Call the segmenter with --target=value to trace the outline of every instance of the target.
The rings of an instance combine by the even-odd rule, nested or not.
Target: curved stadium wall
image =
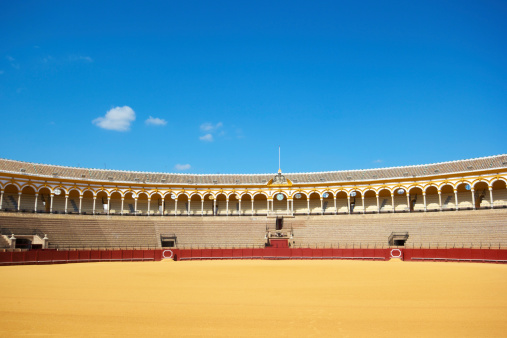
[[[291,244],[323,246],[344,243],[375,244],[387,243],[387,237],[395,231],[410,231],[409,243],[444,243],[479,245],[486,243],[502,246],[507,242],[506,228],[503,224],[507,210],[507,154],[488,157],[424,165],[374,169],[329,172],[237,175],[203,175],[156,173],[76,168],[0,159],[0,223],[3,237],[14,228],[28,232],[50,232],[49,236],[51,245],[85,246],[91,242],[86,238],[81,241],[64,240],[65,234],[98,232],[105,235],[94,244],[105,247],[123,244],[133,246],[162,246],[164,236],[178,239],[175,245],[228,246],[262,246],[269,230],[276,230],[278,226],[275,219],[283,219],[283,229],[290,230]],[[48,226],[50,222],[62,224],[55,228]]]

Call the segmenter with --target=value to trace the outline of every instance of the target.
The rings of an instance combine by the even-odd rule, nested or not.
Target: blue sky
[[[278,145],[282,150],[282,169],[286,172],[345,170],[429,163],[506,153],[507,140],[507,2],[503,1],[286,1],[258,1],[245,3],[236,1],[134,1],[1,1],[0,6],[0,110],[2,137],[0,157],[33,162],[97,168],[194,173],[269,173],[278,170]]]

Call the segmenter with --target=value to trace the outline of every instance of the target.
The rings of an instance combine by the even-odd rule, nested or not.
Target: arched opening
[[[176,197],[175,193],[169,192],[171,193],[167,193],[164,197],[164,204],[165,214],[170,215],[176,215]]]
[[[327,192],[323,192],[322,196],[323,206],[323,214],[334,214],[336,211],[336,209],[334,205],[334,197],[333,199],[334,194],[332,192],[326,191]]]
[[[493,182],[492,186],[493,206],[495,208],[506,208],[507,206],[507,194],[506,183],[502,180],[498,180],[494,182]]]
[[[337,213],[340,214],[348,214],[348,205],[347,192],[343,191],[340,191],[336,193],[336,203]]]
[[[401,187],[396,187],[393,194],[394,200],[394,208],[395,212],[407,212],[409,211],[409,207],[407,199],[407,193],[406,189]]]
[[[474,189],[474,200],[473,202],[476,209],[485,208],[490,208],[491,206],[490,198],[489,193],[489,188],[487,183],[482,181],[480,182],[476,182],[473,187]]]
[[[115,191],[111,193],[110,206],[110,211],[109,209],[110,214],[117,215],[121,214],[121,194],[119,191]]]
[[[424,203],[423,192],[421,188],[419,187],[412,187],[409,191],[409,210],[412,212],[423,212],[424,210]]]
[[[227,199],[225,195],[226,194],[221,193],[216,196],[215,213],[215,215],[226,215],[227,205]]]
[[[310,193],[309,198],[309,208],[308,213],[311,214],[319,214],[322,212],[320,196],[317,192],[312,192],[314,193]]]
[[[456,206],[454,192],[453,187],[449,184],[447,184],[443,186],[442,185],[441,190],[442,210],[455,210]]]
[[[462,183],[457,186],[458,198],[458,206],[460,210],[469,210],[473,209],[473,202],[472,197],[471,186],[467,183]]]
[[[93,212],[93,192],[89,190],[85,190],[83,194],[82,205],[82,213],[85,214],[92,214]]]
[[[237,194],[233,193],[234,194],[229,195],[229,214],[232,215],[239,215],[239,199]]]
[[[137,202],[137,206],[136,215],[147,215],[148,211],[148,195],[146,192],[142,192],[138,194]]]
[[[177,210],[176,214],[179,215],[188,215],[188,210],[189,205],[188,201],[189,201],[188,197],[189,196],[183,193],[177,196]]]
[[[255,195],[254,196],[254,210],[256,215],[267,215],[267,210],[268,212],[267,205],[267,198],[264,194],[260,193],[259,193]]]
[[[365,213],[378,213],[377,200],[375,192],[376,191],[370,190],[369,190],[364,193]]]
[[[307,205],[307,196],[305,193],[299,192],[295,194],[294,194],[293,198],[294,208],[294,214],[307,214],[308,210]]]
[[[435,186],[430,186],[426,188],[426,210],[429,211],[435,211],[440,210],[440,205],[438,193],[438,188]]]
[[[248,215],[252,214],[253,216],[253,212],[252,197],[248,194],[243,194],[241,197],[241,215]]]
[[[97,194],[96,202],[95,207],[95,214],[107,214],[108,212],[108,196],[106,192],[104,191],[99,191]]]
[[[38,212],[49,213],[51,208],[51,193],[49,188],[45,187],[44,187],[39,190],[39,194],[37,204],[37,210]]]
[[[68,204],[67,209],[67,213],[72,213],[76,214],[79,213],[80,193],[77,189],[73,189],[69,191]]]
[[[126,194],[125,192],[123,207],[123,214],[126,215],[135,215],[135,202],[134,193],[132,192],[127,192]]]
[[[27,186],[22,189],[22,192],[20,204],[20,210],[24,212],[34,212],[35,208],[35,193],[36,193],[34,188],[30,186]]]
[[[65,202],[66,200],[65,195],[65,191],[61,188],[56,187],[58,188],[53,189],[53,195],[54,193],[53,200],[53,213],[65,213]]]
[[[19,190],[18,187],[12,184],[8,184],[4,189],[4,193],[2,206],[3,210],[8,211],[17,211],[18,209],[18,201],[19,193],[18,195]]]
[[[201,200],[202,200],[200,195],[196,193],[197,194],[193,194],[190,198],[190,215],[195,215],[200,216],[201,214],[201,207],[202,205]]]
[[[381,214],[382,212],[389,213],[394,211],[392,200],[392,198],[391,191],[385,188],[384,188],[379,191],[379,207]]]
[[[287,197],[284,193],[278,192],[273,195],[273,211],[278,213],[282,213],[287,211]]]
[[[355,190],[355,191],[350,192],[350,204],[349,209],[350,207],[350,213],[362,213],[364,209],[363,206],[362,193],[359,191]]]
[[[157,193],[153,193],[155,194],[151,195],[149,206],[148,214],[151,215],[161,215],[162,213],[162,198],[161,194]]]
[[[203,198],[203,215],[213,215],[213,206],[214,198],[212,194],[208,193],[209,194],[205,194]]]

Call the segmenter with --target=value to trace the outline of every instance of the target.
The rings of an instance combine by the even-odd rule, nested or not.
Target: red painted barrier
[[[27,264],[47,264],[77,262],[117,261],[158,261],[162,259],[187,260],[218,259],[350,259],[373,260],[386,260],[392,257],[410,261],[461,261],[507,263],[507,250],[495,249],[467,249],[463,248],[435,249],[405,249],[401,248],[385,249],[378,249],[346,248],[342,249],[280,248],[266,247],[268,248],[220,249],[189,249],[135,250],[90,250],[72,251],[38,250],[19,252],[0,252],[0,265]]]

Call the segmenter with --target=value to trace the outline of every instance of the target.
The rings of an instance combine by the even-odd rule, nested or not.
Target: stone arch
[[[268,202],[268,196],[263,192],[257,192],[253,195],[254,203],[254,210],[256,215],[266,215],[268,211],[267,200]]]
[[[35,208],[36,195],[36,187],[33,186],[28,184],[29,185],[24,185],[21,190],[20,206],[20,210],[24,212],[34,212]]]
[[[362,196],[363,196],[362,192],[358,189],[354,189],[349,192],[350,200],[350,202],[349,207],[350,213],[362,213],[363,211],[363,203]]]
[[[321,196],[323,203],[322,202],[323,210],[323,214],[335,214],[336,212],[334,193],[333,191],[329,190],[325,190],[321,192]]]
[[[386,213],[394,212],[393,196],[392,191],[392,190],[386,187],[382,187],[378,190],[379,202],[379,212],[388,212]]]
[[[490,194],[492,194],[493,198],[493,208],[507,208],[507,187],[506,180],[500,178],[492,182],[492,190]]]
[[[454,210],[456,207],[456,202],[454,192],[454,186],[450,183],[442,183],[439,188],[441,192],[442,206],[442,210]]]
[[[322,214],[321,196],[319,192],[315,190],[314,190],[310,192],[309,191],[307,203],[308,214]]]
[[[409,210],[412,212],[417,211],[421,212],[424,211],[424,204],[423,189],[420,185],[415,185],[410,188],[408,192],[409,196]]]
[[[307,202],[308,196],[307,192],[301,191],[297,191],[292,194],[294,215],[295,214],[307,214],[308,209],[307,206]]]
[[[190,195],[188,200],[189,206],[189,211],[190,215],[201,215],[202,197],[198,192],[195,192]]]
[[[427,186],[426,186],[424,191],[426,195],[426,210],[431,211],[440,210],[440,201],[438,193],[438,187],[435,185],[429,185]]]
[[[243,193],[240,198],[241,204],[241,211],[240,215],[253,215],[254,212],[253,207],[253,202],[252,204],[253,199],[250,193]]]
[[[348,214],[349,211],[348,206],[348,197],[347,199],[348,194],[347,191],[343,190],[338,190],[340,191],[336,191],[336,205],[337,211],[335,211],[339,214]]]
[[[473,205],[475,209],[486,208],[491,208],[491,204],[489,190],[489,184],[487,181],[483,180],[478,180],[474,182],[473,186],[474,192],[473,196],[474,200],[473,201]]]
[[[109,199],[109,194],[106,190],[102,190],[102,189],[97,191],[95,205],[95,214],[108,214],[109,208],[109,204],[108,197]]]
[[[51,189],[48,187],[43,186],[39,188],[38,192],[39,196],[38,195],[37,210],[38,212],[42,212],[49,213],[51,209]]]
[[[189,196],[188,194],[184,192],[179,192],[181,193],[175,193],[176,197],[175,202],[176,215],[188,215],[189,200]]]
[[[134,215],[136,211],[136,197],[137,197],[134,191],[129,190],[124,192],[123,197],[124,198],[123,205],[123,214],[132,215]]]
[[[461,181],[456,184],[456,188],[458,199],[458,208],[461,210],[472,210],[474,206],[474,205],[471,188],[472,190],[472,184],[468,181]],[[467,187],[470,187],[470,190],[467,190]],[[475,196],[475,191],[474,194]]]
[[[227,207],[227,194],[223,192],[219,192],[215,197],[215,215],[226,215]]]
[[[394,199],[394,208],[395,212],[408,212],[409,210],[409,203],[407,199],[408,193],[407,188],[401,185],[397,185],[393,190],[392,192]]]
[[[213,215],[214,209],[213,211],[214,201],[214,195],[210,192],[205,192],[202,197],[203,199],[203,215]]]
[[[110,192],[110,198],[109,213],[119,215],[117,214],[122,214],[121,199],[122,201],[123,196],[121,192],[122,191],[114,190]]]
[[[365,206],[364,207],[365,213],[378,213],[377,200],[376,196],[376,192],[375,190],[370,188],[364,191],[364,202]]]
[[[73,188],[69,188],[68,197],[68,204],[67,213],[79,213],[79,209],[81,192],[76,188],[71,187]]]
[[[272,207],[273,211],[278,212],[283,212],[287,211],[288,207],[287,204],[288,198],[288,194],[284,191],[278,191],[272,194],[273,201],[273,205]],[[279,194],[280,196],[281,194],[282,198],[280,201],[278,198]]]

